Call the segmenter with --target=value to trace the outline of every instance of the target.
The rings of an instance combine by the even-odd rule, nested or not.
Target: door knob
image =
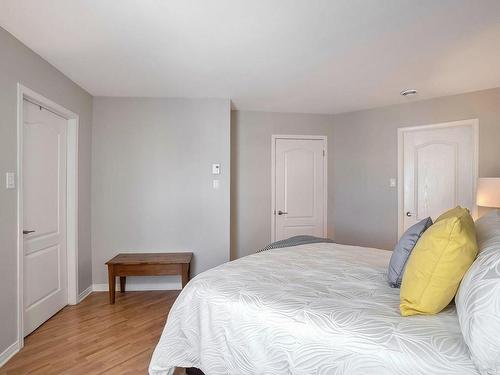
[[[289,213],[285,212],[284,212],[280,210],[278,211],[278,215],[284,215]]]
[[[409,217],[413,216],[413,212],[412,214],[409,210],[407,213],[406,211],[406,216]]]
[[[23,230],[23,235],[28,234],[35,232],[35,230]]]

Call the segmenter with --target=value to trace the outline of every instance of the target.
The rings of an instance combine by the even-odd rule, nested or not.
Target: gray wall
[[[333,116],[335,127],[335,137],[333,143],[333,176],[335,193],[333,202],[334,216],[335,239],[343,243],[391,249],[397,240],[397,188],[389,188],[389,177],[397,177],[397,128],[475,118],[479,119],[480,138],[479,165],[479,177],[500,176],[500,88],[416,102],[377,109],[356,112]]]
[[[310,115],[236,111],[232,113],[231,250],[233,259],[255,252],[271,240],[270,224],[271,190],[270,180],[271,166],[271,134],[322,134],[328,136],[329,153],[328,158],[329,167],[328,230],[329,236],[341,243],[388,249],[392,249],[397,240],[397,188],[389,187],[389,178],[397,178],[397,129],[401,127],[421,125],[475,118],[479,119],[480,135],[479,176],[500,176],[500,88],[478,92],[409,103],[376,109],[336,115]]]
[[[92,97],[0,27],[0,186],[0,301],[0,353],[16,340],[16,255],[16,190],[5,190],[3,183],[6,171],[16,171],[16,131],[17,81],[80,115],[79,152],[79,290],[83,291],[92,283],[106,283],[105,261],[119,251],[159,251],[188,249],[195,251],[194,274],[229,260],[252,253],[270,241],[271,169],[271,134],[301,134],[324,135],[328,137],[329,182],[328,234],[339,242],[391,249],[397,239],[397,189],[388,187],[388,178],[397,176],[397,128],[472,118],[480,120],[480,176],[500,176],[500,89],[496,89],[338,115],[312,115],[235,111],[230,114],[229,101],[221,99],[200,99],[196,100],[99,98],[94,99],[94,128],[92,133]],[[222,163],[221,185],[219,190],[212,190],[211,163]],[[90,217],[92,205],[92,252]],[[228,219],[231,200],[231,227]],[[92,180],[92,203],[89,197]],[[230,153],[232,165],[230,177]]]
[[[94,98],[92,180],[92,225],[93,279],[96,284],[107,283],[107,271],[103,263],[119,252],[147,252],[192,250],[195,255],[193,263],[193,275],[229,260],[229,241],[230,115],[230,101],[223,99],[153,99],[123,98]],[[211,176],[211,163],[220,163],[222,172],[218,177]],[[220,179],[220,190],[214,190],[211,183],[214,178]],[[150,283],[153,279],[130,280],[131,287],[135,282]],[[171,278],[161,282],[178,282]]]
[[[270,242],[271,238],[271,138],[272,134],[323,135],[328,136],[328,154],[332,153],[334,136],[333,131],[332,116],[326,115],[273,113],[246,111],[233,111],[231,118],[231,161],[232,165],[231,182],[231,258],[235,259],[253,253]],[[329,159],[328,170],[329,202],[333,202],[333,163]],[[333,207],[328,205],[328,235],[333,237]]]
[[[19,82],[80,115],[79,144],[79,215],[78,219],[79,245],[79,290],[82,291],[92,284],[90,236],[90,176],[92,97],[3,29],[0,28],[0,187],[0,273],[1,277],[0,288],[0,353],[16,341],[17,337],[17,196],[17,190],[5,190],[5,172],[16,172],[17,154],[17,83]]]

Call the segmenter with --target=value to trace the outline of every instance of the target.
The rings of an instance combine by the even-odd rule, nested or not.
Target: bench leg
[[[120,279],[120,291],[121,293],[125,293],[126,279],[126,277],[125,276],[121,276]]]
[[[186,287],[185,286],[189,281],[189,264],[183,264],[182,267],[182,272],[181,276],[182,288]]]
[[[108,265],[108,273],[109,293],[109,300],[110,304],[114,304],[115,302],[115,279],[114,270],[112,265]]]

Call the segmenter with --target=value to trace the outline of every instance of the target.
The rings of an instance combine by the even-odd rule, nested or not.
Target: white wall
[[[0,288],[0,353],[17,340],[17,190],[5,190],[5,172],[16,172],[17,164],[17,83],[19,82],[46,97],[80,115],[79,132],[79,183],[78,252],[79,288],[80,292],[91,286],[90,207],[90,176],[92,97],[86,92],[0,27],[0,273],[1,277]]]
[[[107,283],[107,270],[104,263],[119,252],[160,252],[190,250],[194,252],[193,275],[229,260],[229,236],[230,120],[230,102],[224,99],[151,99],[129,98],[94,98],[92,165],[92,227],[93,279],[95,284]],[[221,163],[222,174],[217,177],[221,183],[219,190],[212,189],[211,163]],[[151,283],[151,279],[141,279],[126,281],[132,288],[134,282]],[[159,280],[177,284],[178,278],[168,277]]]

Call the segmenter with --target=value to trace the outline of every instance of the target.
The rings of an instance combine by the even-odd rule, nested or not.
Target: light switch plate
[[[216,163],[218,164],[212,164],[212,174],[215,175],[219,175],[220,173],[220,164]]]
[[[214,179],[213,182],[213,189],[217,190],[218,188],[219,190],[220,185],[220,181],[216,179]]]
[[[396,187],[396,179],[394,178],[390,178],[389,181],[389,187]]]
[[[7,172],[6,175],[6,189],[14,189],[16,188],[16,184],[15,173],[11,172]]]

